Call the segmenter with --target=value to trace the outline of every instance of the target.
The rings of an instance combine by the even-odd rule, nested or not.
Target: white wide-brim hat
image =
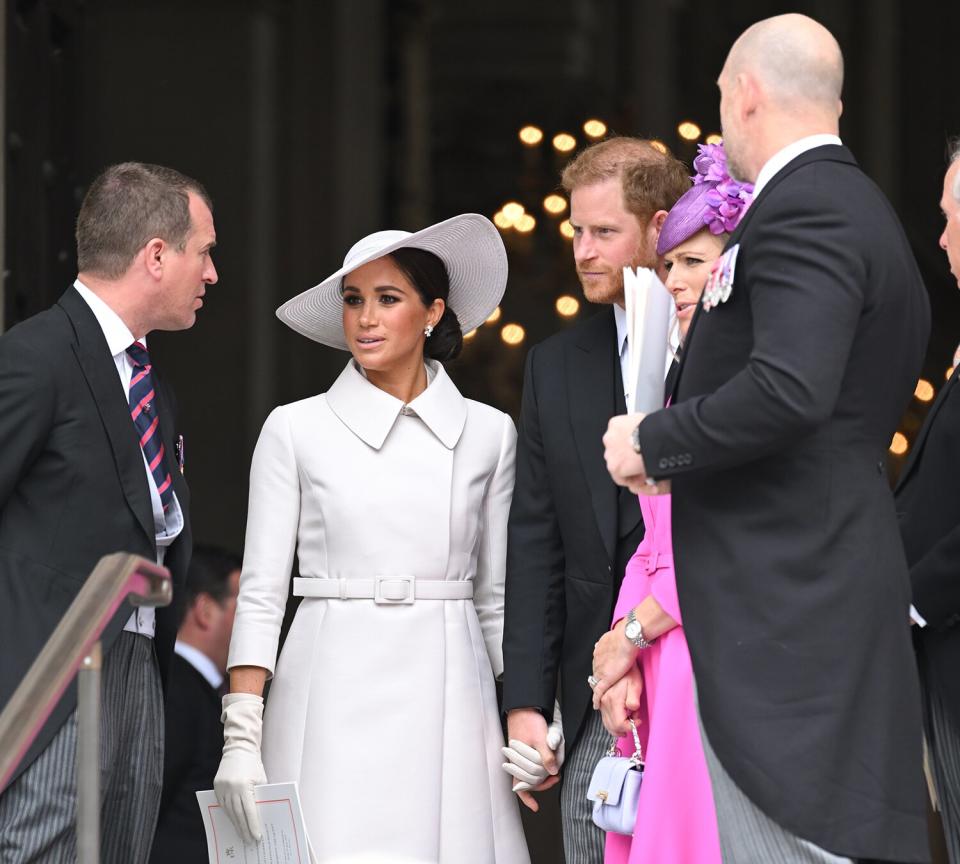
[[[485,216],[470,213],[459,215],[413,233],[397,230],[384,230],[366,236],[351,247],[341,268],[314,287],[290,299],[277,309],[276,314],[281,321],[297,332],[320,343],[343,350],[348,350],[343,331],[343,304],[341,290],[343,277],[363,265],[403,247],[423,249],[436,255],[444,262],[449,278],[449,293],[446,304],[456,315],[464,333],[481,325],[498,305],[505,291],[508,269],[506,252],[498,230]]]

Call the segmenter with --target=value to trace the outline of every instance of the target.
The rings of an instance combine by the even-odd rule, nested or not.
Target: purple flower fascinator
[[[741,183],[730,177],[727,169],[725,152],[722,144],[700,144],[693,165],[695,172],[692,188],[682,195],[669,212],[660,232],[657,245],[657,254],[662,255],[684,242],[705,227],[714,235],[733,232],[752,197],[753,185],[749,183]]]

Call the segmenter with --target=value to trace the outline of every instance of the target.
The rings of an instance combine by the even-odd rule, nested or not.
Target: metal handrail
[[[166,606],[172,599],[172,583],[167,569],[136,555],[116,552],[101,558],[0,715],[0,792],[5,787],[80,666],[121,604],[127,599],[133,606]]]

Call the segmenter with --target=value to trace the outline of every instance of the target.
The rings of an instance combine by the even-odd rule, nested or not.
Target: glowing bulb
[[[649,143],[653,147],[659,151],[664,154],[668,154],[668,149],[664,143],[658,139],[652,139]]]
[[[567,133],[559,133],[554,136],[552,143],[554,147],[557,151],[565,153],[573,150],[576,146],[576,139],[571,135]]]
[[[573,239],[575,231],[569,220],[565,220],[559,224],[559,230],[561,235],[567,239]]]
[[[955,367],[951,366],[946,370],[945,377],[948,381],[952,375],[954,371]]]
[[[503,205],[501,212],[506,219],[513,225],[524,215],[525,211],[523,205],[515,201],[510,201]]]
[[[525,329],[520,325],[511,323],[504,326],[501,331],[501,338],[504,343],[511,346],[516,346],[523,342],[525,335]]]
[[[537,145],[543,140],[544,134],[540,128],[532,125],[526,125],[520,129],[518,134],[520,140],[524,145],[532,147]]]
[[[558,314],[564,317],[573,317],[579,312],[579,301],[573,297],[568,295],[564,295],[556,299],[555,307]]]
[[[717,145],[722,143],[722,136],[718,133],[711,133],[705,139],[707,144]]]
[[[921,402],[928,402],[933,399],[935,392],[931,383],[924,379],[920,379],[917,383],[914,396]]]
[[[512,227],[513,221],[506,216],[502,211],[498,211],[493,217],[494,224],[501,230],[507,230]]]
[[[566,199],[559,195],[555,194],[551,194],[544,199],[543,206],[548,213],[556,215],[564,212],[567,206]]]
[[[582,128],[587,136],[593,139],[602,138],[607,132],[607,125],[598,119],[589,119],[584,123]]]
[[[463,334],[464,341],[468,341],[474,338],[477,332],[476,328],[473,329]]]
[[[894,455],[902,455],[906,453],[909,447],[909,443],[906,437],[902,433],[898,432],[893,437],[889,449]]]
[[[691,121],[683,121],[678,125],[677,130],[681,138],[688,141],[696,141],[701,135],[701,130],[699,126]]]
[[[492,324],[497,322],[500,318],[502,313],[501,309],[498,305],[490,314],[485,321],[486,324]]]
[[[536,220],[532,215],[524,213],[516,222],[515,227],[518,232],[526,234],[532,231],[536,225]]]

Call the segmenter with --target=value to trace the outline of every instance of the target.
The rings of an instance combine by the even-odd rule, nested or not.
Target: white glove
[[[508,760],[502,767],[516,781],[511,789],[515,792],[526,791],[540,785],[550,776],[543,764],[539,752],[534,748],[519,740],[510,739],[507,747],[502,747],[501,751]],[[546,745],[556,753],[558,770],[562,767],[565,755],[565,744],[559,703],[555,701],[553,721],[547,726]]]
[[[254,787],[267,782],[261,759],[263,697],[245,693],[234,693],[223,696],[221,721],[224,725],[224,745],[220,765],[214,781],[214,789],[217,799],[245,842],[258,843],[263,834],[255,803]]]

